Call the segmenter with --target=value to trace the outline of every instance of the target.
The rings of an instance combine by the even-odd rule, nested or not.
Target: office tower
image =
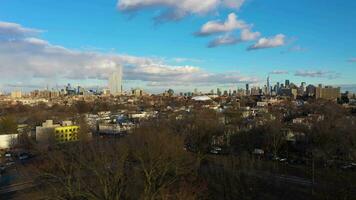
[[[250,94],[249,89],[249,84],[246,84],[246,95],[249,95]]]
[[[289,80],[285,80],[285,87],[289,87],[290,85],[290,81]]]
[[[264,95],[268,95],[268,89],[266,85],[264,85],[263,89],[263,93]]]
[[[280,84],[281,83],[277,82],[275,90],[276,94],[278,94],[280,89]]]
[[[217,95],[220,96],[222,95],[222,93],[220,89],[218,87],[217,90]]]
[[[121,95],[122,91],[122,68],[123,67],[119,66],[117,71],[113,72],[112,74],[109,78],[109,85],[110,93],[113,95]]]
[[[267,80],[267,92],[266,90],[267,94],[268,95],[272,94],[271,93],[270,81],[270,77],[268,75]]]
[[[306,82],[301,82],[301,87],[306,87]]]
[[[306,92],[306,83],[304,82],[303,81],[298,89],[298,95],[300,96],[304,96],[304,95]]]

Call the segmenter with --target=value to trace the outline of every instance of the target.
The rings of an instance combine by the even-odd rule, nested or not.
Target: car
[[[264,150],[260,149],[254,149],[253,154],[256,155],[264,155],[265,151],[264,153]]]
[[[211,150],[210,153],[215,154],[219,154],[219,151],[213,150]]]
[[[11,166],[15,164],[15,162],[11,161],[9,162],[8,162],[4,165],[8,166]]]
[[[220,147],[212,147],[210,151],[211,154],[218,154],[222,153],[222,148]]]
[[[4,165],[0,165],[0,172],[4,172],[6,168]]]
[[[19,157],[20,160],[26,160],[30,158],[30,155],[26,153],[22,153],[24,154],[20,154]]]

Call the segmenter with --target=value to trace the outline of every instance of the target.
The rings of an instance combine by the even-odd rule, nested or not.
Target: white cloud
[[[117,5],[118,9],[123,12],[136,11],[149,8],[156,7],[160,9],[164,9],[163,13],[156,17],[156,19],[161,20],[172,20],[179,19],[188,15],[196,14],[199,15],[203,15],[215,11],[220,7],[225,7],[238,10],[243,4],[245,0],[118,0]]]
[[[227,35],[220,36],[215,39],[208,44],[208,47],[211,48],[212,48],[225,45],[233,45],[241,41],[241,40],[236,37],[229,34],[225,34]]]
[[[168,65],[161,59],[146,57],[140,57],[123,54],[111,53],[105,53],[86,51],[74,50],[52,44],[46,41],[36,37],[28,37],[24,35],[20,38],[16,33],[14,37],[6,31],[6,35],[0,26],[0,58],[0,79],[5,80],[19,80],[30,83],[38,78],[58,81],[59,84],[67,79],[73,79],[82,81],[94,79],[102,80],[106,80],[109,75],[118,68],[124,66],[124,80],[134,80],[148,82],[174,83],[175,85],[179,84],[212,83],[225,83],[254,82],[258,78],[245,76],[238,74],[216,74],[207,72],[200,67],[188,65]]]
[[[336,72],[331,71],[315,70],[298,70],[300,71],[296,71],[294,75],[296,76],[305,77],[318,78],[322,78],[335,79],[340,77],[340,74]]]
[[[260,37],[261,34],[258,32],[253,32],[248,28],[246,29],[242,29],[240,38],[228,33],[228,34],[223,35],[219,36],[210,42],[208,45],[209,48],[214,48],[220,46],[233,45],[238,43],[251,41],[256,40]]]
[[[245,2],[245,0],[224,0],[223,2],[227,7],[236,9],[240,9],[240,8]]]
[[[285,45],[285,35],[281,34],[279,34],[275,36],[270,38],[260,38],[257,42],[257,43],[249,47],[248,50],[254,50],[268,48],[273,48]]]
[[[1,38],[1,37],[5,37],[9,36],[16,37],[33,36],[38,34],[42,32],[41,30],[26,28],[25,28],[18,24],[14,23],[0,21],[0,40]]]
[[[241,32],[241,40],[244,41],[253,41],[258,39],[261,35],[261,33],[259,32],[253,32],[249,29],[243,29]]]
[[[219,33],[230,32],[239,29],[243,29],[248,27],[248,25],[243,21],[238,19],[236,14],[232,13],[231,12],[228,16],[228,17],[225,22],[217,21],[210,21],[205,24],[201,27],[201,30],[196,34],[200,36],[205,36],[214,34]]]

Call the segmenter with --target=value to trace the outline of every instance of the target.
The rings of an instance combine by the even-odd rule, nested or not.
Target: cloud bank
[[[256,31],[256,32],[252,31],[253,25],[249,24],[242,20],[234,13],[230,13],[225,21],[221,21],[217,20],[209,21],[202,26],[199,31],[194,34],[197,36],[209,36],[219,34],[223,34],[218,36],[209,43],[207,47],[212,48],[222,46],[233,45],[245,42],[256,41],[256,43],[250,46],[247,50],[253,50],[279,47],[285,45],[285,35],[281,34],[272,37],[266,38],[260,38],[262,34]],[[240,31],[240,36],[236,36],[235,31]]]
[[[248,50],[252,50],[269,48],[273,48],[285,45],[285,37],[282,33],[270,38],[264,38],[258,39],[262,36],[260,32],[254,32],[251,30],[253,26],[252,24],[248,24],[243,20],[239,19],[237,15],[234,12],[238,11],[244,4],[246,0],[166,0],[118,0],[117,5],[118,10],[125,13],[139,12],[140,10],[153,9],[158,10],[159,14],[154,17],[156,22],[179,20],[189,15],[196,15],[200,16],[219,11],[221,9],[228,9],[233,12],[228,15],[226,20],[215,20],[206,22],[195,34],[197,36],[209,36],[219,34],[225,34],[218,36],[209,42],[208,47],[212,48],[220,46],[233,45],[238,43],[258,40],[257,43],[249,47]],[[240,31],[240,35],[239,37],[233,34],[234,31]]]
[[[162,10],[159,15],[155,17],[156,20],[161,21],[177,20],[182,18],[188,15],[205,15],[221,8],[226,8],[238,10],[243,4],[245,0],[178,0],[118,0],[117,7],[120,11],[125,12],[135,12],[151,8],[157,8]]]
[[[258,78],[245,76],[237,73],[233,75],[229,74],[217,74],[208,72],[197,66],[183,65],[168,65],[161,59],[146,57],[139,57],[130,55],[113,53],[105,53],[75,50],[52,44],[49,42],[41,39],[37,30],[25,28],[18,24],[1,22],[7,26],[0,26],[0,77],[9,79],[30,81],[39,78],[61,80],[71,79],[76,80],[88,80],[93,79],[102,80],[106,80],[109,75],[120,67],[124,67],[124,79],[137,81],[167,83],[181,84],[194,83],[222,83],[257,82]],[[13,27],[16,27],[15,32]]]

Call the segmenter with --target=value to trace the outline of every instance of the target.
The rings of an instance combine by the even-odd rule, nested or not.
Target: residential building
[[[335,88],[330,86],[323,87],[325,88],[319,86],[319,87],[316,88],[316,92],[315,95],[316,99],[323,99],[332,100],[336,100],[341,97],[340,87]]]
[[[80,128],[81,127],[73,125],[70,125],[66,126],[57,127],[54,129],[55,137],[56,141],[61,143],[73,141],[77,141],[78,139],[78,132]]]
[[[109,78],[109,85],[110,93],[115,96],[123,94],[122,93],[122,68],[123,67],[119,66],[118,70],[114,72],[113,72]]]

